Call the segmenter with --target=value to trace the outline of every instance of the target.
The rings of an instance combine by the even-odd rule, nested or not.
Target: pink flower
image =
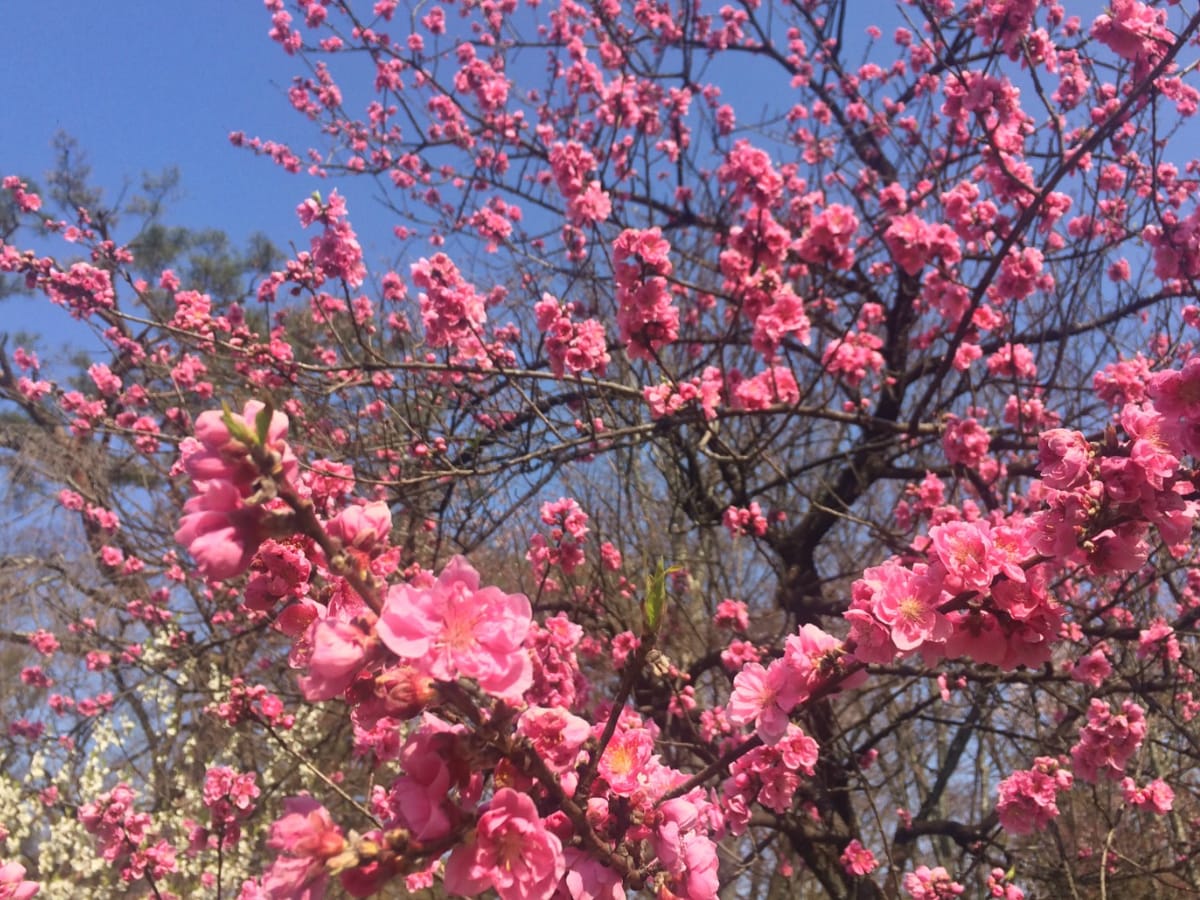
[[[186,502],[175,540],[186,548],[201,571],[209,578],[220,580],[231,578],[248,568],[263,536],[261,525],[265,513],[261,506],[244,504],[242,494],[232,482],[210,482],[206,490]]]
[[[1042,829],[1060,813],[1056,803],[1057,792],[1069,789],[1074,781],[1070,772],[1061,768],[1056,760],[1050,757],[1038,757],[1032,769],[1015,772],[999,784],[997,810],[1001,826],[1009,833],[1015,835],[1026,835]]]
[[[1094,697],[1090,702],[1088,713],[1088,723],[1081,729],[1079,742],[1071,748],[1071,754],[1078,776],[1089,783],[1097,783],[1102,775],[1113,782],[1122,776],[1125,765],[1141,745],[1147,731],[1144,712],[1141,707],[1130,701],[1124,702],[1120,713],[1114,714],[1108,703]]]
[[[666,277],[671,274],[673,268],[668,256],[671,246],[657,227],[642,231],[626,228],[613,244],[614,276],[618,306],[617,323],[630,358],[653,361],[656,351],[678,339],[680,321],[679,310],[673,305]]]
[[[1044,431],[1039,438],[1039,470],[1043,480],[1049,487],[1059,490],[1070,491],[1085,485],[1090,481],[1091,448],[1085,436],[1079,432],[1061,428]]]
[[[334,614],[314,621],[310,631],[311,654],[308,658],[308,674],[298,679],[306,700],[310,701],[325,700],[338,696],[348,687],[370,658],[378,643],[376,638],[361,622],[342,620]]]
[[[744,602],[726,598],[721,601],[718,605],[714,619],[714,624],[719,627],[729,628],[738,633],[744,634],[749,629],[749,610]]]
[[[865,602],[876,619],[889,629],[891,642],[898,651],[905,653],[913,650],[928,642],[943,642],[949,635],[949,623],[937,607],[943,601],[940,585],[923,574],[919,574],[891,560],[882,566],[866,569],[854,588],[856,608]]]
[[[572,375],[579,375],[592,370],[602,377],[611,358],[607,350],[605,329],[603,323],[595,319],[573,321],[571,317],[575,312],[575,303],[561,305],[552,295],[546,294],[534,307],[539,330],[545,335],[545,346],[551,369],[558,378],[568,372]]]
[[[187,501],[175,539],[186,547],[203,573],[211,579],[226,579],[245,571],[264,536],[262,526],[267,512],[259,502],[248,502],[257,491],[257,480],[268,474],[283,481],[292,481],[299,466],[285,439],[289,419],[282,413],[273,412],[267,425],[265,439],[260,451],[274,471],[264,472],[246,442],[258,436],[257,419],[265,404],[250,400],[241,415],[230,413],[231,428],[222,412],[208,411],[196,418],[195,429],[196,440],[185,443],[181,463],[192,479],[197,494]]]
[[[804,625],[786,639],[784,659],[790,672],[791,691],[797,704],[807,699],[826,673],[831,672],[839,658],[842,642],[813,624],[809,623]],[[842,683],[841,687],[851,687],[861,682],[856,675]]]
[[[850,841],[841,855],[840,860],[844,869],[849,875],[862,876],[869,874],[878,866],[878,862],[871,851],[863,846],[859,840],[855,839]]]
[[[974,418],[960,419],[952,415],[948,415],[943,440],[943,448],[948,462],[955,466],[959,464],[969,467],[977,467],[986,455],[990,444],[990,437],[986,429]]]
[[[457,793],[463,786],[463,774],[470,778],[468,767],[462,762],[458,735],[455,729],[430,714],[422,719],[422,727],[410,735],[399,755],[405,773],[393,782],[388,800],[398,819],[420,841],[436,841],[446,836],[458,820]]]
[[[197,416],[194,430],[197,444],[183,449],[182,463],[198,491],[204,491],[212,481],[231,482],[248,495],[254,482],[262,473],[250,457],[250,448],[231,432],[221,411],[209,410]],[[264,448],[277,456],[281,477],[290,482],[298,470],[298,462],[285,440],[288,426],[288,418],[283,412],[273,411],[268,424]],[[236,427],[252,435],[257,434],[257,419],[266,404],[252,400],[246,403],[241,414],[231,413],[230,418]]]
[[[584,852],[568,847],[564,852],[566,871],[564,877],[563,886],[571,900],[626,900],[626,894],[620,875]]]
[[[580,749],[590,734],[590,727],[587,721],[564,710],[535,706],[526,710],[518,720],[517,733],[529,740],[534,749],[552,770],[560,773],[568,770],[575,764]]]
[[[957,521],[931,527],[928,533],[938,560],[945,569],[945,590],[955,593],[962,590],[986,591],[994,576],[1000,571],[1002,559],[993,546],[987,524],[980,521],[970,522]]]
[[[653,751],[654,740],[651,732],[643,728],[625,728],[616,732],[605,749],[597,767],[597,772],[607,783],[614,794],[625,796],[631,795],[648,781],[648,770],[654,760]]]
[[[1093,687],[1098,687],[1112,673],[1112,667],[1107,658],[1105,648],[1101,646],[1096,648],[1078,660],[1071,670],[1071,679],[1088,684]]]
[[[0,866],[0,900],[27,900],[37,894],[40,890],[40,885],[36,882],[24,880],[26,869],[18,863],[12,862]]]
[[[421,259],[411,267],[414,284],[424,291],[418,297],[426,342],[432,347],[454,346],[464,355],[471,355],[478,345],[486,317],[485,301],[476,288],[465,280],[451,259],[443,253],[437,253],[430,259]]]
[[[939,866],[933,869],[921,864],[914,872],[906,873],[903,879],[903,889],[915,900],[945,900],[962,895],[965,889],[962,885],[954,881],[944,867]]]
[[[444,883],[448,893],[466,896],[474,896],[490,888],[494,889],[502,900],[548,900],[556,891],[566,869],[562,845],[558,837],[548,830],[539,816],[531,798],[509,788],[499,789],[477,823],[474,841],[454,849],[446,863]]]
[[[1174,38],[1173,33],[1164,25],[1165,11],[1155,9],[1137,0],[1110,0],[1107,12],[1099,16],[1092,25],[1091,35],[1114,51],[1118,56],[1137,63],[1142,71],[1162,57]]]
[[[474,678],[483,690],[501,699],[517,700],[532,681],[532,664],[528,653],[522,646],[531,624],[532,612],[528,598],[521,594],[506,594],[496,587],[479,588],[479,574],[461,556],[455,556],[429,588],[400,583],[390,588],[377,624],[377,632],[384,645],[401,657],[411,661],[415,668],[438,681],[453,681],[460,677]]]
[[[1149,810],[1159,815],[1164,815],[1172,810],[1174,798],[1174,792],[1170,786],[1160,779],[1156,779],[1149,784],[1142,788],[1138,788],[1132,778],[1127,777],[1122,780],[1122,790],[1125,800],[1136,808]]]
[[[294,797],[284,800],[285,814],[272,824],[267,842],[269,846],[286,854],[276,858],[261,880],[266,896],[273,898],[302,898],[306,900],[317,900],[324,895],[324,889],[329,877],[326,860],[340,853],[345,847],[345,841],[340,830],[333,822],[327,810],[311,797]]]
[[[377,501],[368,504],[348,506],[326,524],[326,529],[331,537],[337,538],[344,546],[366,551],[386,542],[391,530],[392,522],[390,510],[386,502]]]
[[[777,404],[790,405],[797,403],[801,394],[792,371],[784,366],[772,366],[771,368],[739,383],[732,390],[738,406],[747,410],[763,410]]]
[[[819,746],[815,740],[796,725],[789,723],[783,739],[773,748],[778,754],[783,766],[792,771],[800,771],[809,776],[813,775],[819,756]]]
[[[1146,479],[1155,489],[1162,490],[1167,480],[1174,476],[1180,466],[1179,455],[1182,451],[1169,424],[1163,415],[1148,404],[1141,405],[1127,404],[1122,410],[1120,416],[1121,424],[1134,441],[1129,458],[1140,467],[1145,474]]]
[[[1157,373],[1149,379],[1148,392],[1158,410],[1166,416],[1180,417],[1186,420],[1200,420],[1200,356],[1193,356],[1187,360],[1181,370],[1170,370]]]
[[[791,669],[784,660],[774,660],[768,669],[756,662],[748,663],[736,676],[727,709],[728,719],[735,725],[744,725],[754,721],[757,735],[768,745],[776,743],[785,733],[789,722],[788,716],[796,702],[797,692]]]

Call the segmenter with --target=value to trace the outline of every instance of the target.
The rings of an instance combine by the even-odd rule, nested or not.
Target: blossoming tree
[[[420,891],[513,898],[792,896],[945,898],[965,894],[1163,896],[1195,884],[1200,734],[1194,726],[1200,579],[1193,548],[1200,448],[1200,210],[1186,130],[1200,98],[1193,79],[1200,11],[1185,3],[911,0],[869,28],[850,3],[465,2],[436,5],[267,0],[270,36],[301,68],[288,97],[320,134],[310,149],[237,132],[234,144],[332,184],[297,207],[309,244],[260,279],[247,303],[199,292],[170,270],[138,274],[138,254],[87,208],[52,215],[26,180],[4,179],[15,216],[0,248],[0,270],[94,329],[111,353],[78,386],[48,378],[26,346],[4,353],[0,385],[14,430],[65,451],[34,480],[75,524],[70,551],[13,554],[0,571],[30,602],[7,637],[30,656],[7,742],[5,888],[15,894],[128,885],[155,894],[280,897]],[[372,179],[393,213],[396,266],[365,259],[337,179]],[[68,242],[57,255],[24,250],[17,223],[38,225]]]

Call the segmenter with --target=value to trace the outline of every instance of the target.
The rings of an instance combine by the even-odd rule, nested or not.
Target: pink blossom
[[[753,534],[760,537],[766,534],[768,523],[767,519],[763,514],[759,503],[755,501],[745,508],[731,507],[727,508],[723,514],[722,519],[724,525],[731,535],[735,537],[742,535]]]
[[[626,893],[620,875],[583,851],[568,847],[564,849],[565,873],[562,886],[571,900],[626,900]]]
[[[219,580],[230,578],[244,571],[249,565],[264,534],[261,529],[263,511],[260,506],[245,504],[242,494],[233,483],[216,481],[210,483],[204,491],[186,502],[175,540],[185,546],[201,571],[208,577]]]
[[[863,846],[860,841],[854,839],[846,846],[840,857],[840,862],[847,873],[854,876],[862,876],[870,874],[878,865],[878,861],[870,850]]]
[[[306,636],[310,652],[306,658],[308,673],[299,679],[301,690],[308,701],[326,700],[337,696],[345,690],[370,659],[379,642],[365,622],[343,619],[337,615],[328,615],[314,621]]]
[[[752,145],[748,140],[739,139],[717,171],[718,179],[733,186],[732,202],[736,204],[748,199],[757,207],[770,208],[778,203],[784,187],[784,178],[772,167],[770,155],[765,151]]]
[[[1127,404],[1122,410],[1120,416],[1121,423],[1125,430],[1134,440],[1130,452],[1130,459],[1140,467],[1150,485],[1159,490],[1163,489],[1166,481],[1175,475],[1179,468],[1182,449],[1174,432],[1163,415],[1149,404]]]
[[[749,410],[763,410],[777,404],[792,405],[799,401],[800,393],[795,378],[790,369],[782,366],[774,366],[767,370],[736,384],[733,388],[733,394],[741,408]]]
[[[819,746],[814,738],[808,735],[797,725],[789,723],[782,739],[772,748],[778,753],[780,762],[788,770],[801,772],[812,777],[819,758]]]
[[[957,521],[933,526],[929,531],[932,547],[939,561],[945,570],[945,589],[953,594],[963,590],[986,591],[1005,560],[993,547],[987,523],[980,521],[969,522]]]
[[[854,263],[855,254],[851,245],[859,225],[859,220],[851,208],[842,204],[834,203],[815,216],[796,246],[797,253],[806,262],[827,266],[832,269],[849,269]]]
[[[28,636],[28,640],[35,650],[44,657],[52,657],[60,647],[58,640],[52,633],[43,629],[39,629]]]
[[[1182,651],[1177,637],[1174,628],[1162,619],[1157,619],[1149,628],[1141,630],[1139,634],[1137,655],[1139,659],[1161,657],[1172,662],[1177,661],[1182,657]]]
[[[330,536],[339,540],[344,547],[351,547],[357,550],[370,551],[377,546],[386,543],[392,527],[391,513],[387,503],[380,501],[370,503],[348,506],[326,524],[326,529]]]
[[[1164,815],[1173,809],[1174,792],[1170,786],[1160,779],[1155,779],[1144,787],[1139,788],[1131,777],[1125,777],[1121,782],[1122,792],[1125,800],[1136,808],[1148,810],[1159,815]]]
[[[590,727],[587,721],[564,710],[541,707],[530,707],[520,716],[517,726],[517,733],[528,740],[538,754],[554,772],[564,772],[575,764],[581,747],[590,735]]]
[[[903,888],[913,900],[945,900],[962,895],[965,889],[962,885],[954,881],[945,868],[939,866],[932,869],[922,864],[914,872],[906,873],[903,879]]]
[[[1111,0],[1107,11],[1093,22],[1091,34],[1123,58],[1137,63],[1139,72],[1144,72],[1163,56],[1166,47],[1170,46],[1175,35],[1164,25],[1165,11],[1156,9],[1137,0]]]
[[[1147,731],[1144,710],[1132,701],[1125,701],[1119,713],[1114,713],[1108,703],[1094,697],[1090,702],[1087,715],[1087,724],[1080,730],[1080,739],[1071,749],[1071,754],[1078,776],[1089,783],[1097,783],[1102,776],[1113,782],[1121,778],[1126,764],[1141,745]]]
[[[648,778],[648,771],[654,759],[653,750],[654,742],[652,733],[645,728],[634,728],[618,729],[604,750],[597,768],[599,774],[608,784],[614,794],[628,796],[644,786]]]
[[[989,373],[994,376],[1031,380],[1037,377],[1037,369],[1033,354],[1024,344],[1010,344],[1006,343],[998,348],[988,359],[987,368]]]
[[[1081,432],[1058,428],[1045,431],[1039,437],[1039,463],[1038,468],[1043,480],[1048,486],[1058,490],[1069,491],[1086,485],[1091,479],[1090,469],[1092,454],[1091,447],[1085,436]]]
[[[714,619],[714,623],[719,627],[726,627],[743,634],[749,629],[749,614],[747,606],[744,602],[726,598],[721,601],[718,605]]]
[[[756,662],[746,664],[734,679],[733,689],[726,710],[730,722],[737,726],[754,722],[756,734],[768,745],[776,743],[785,733],[789,722],[788,715],[795,705],[798,692],[789,667],[783,660],[775,660],[766,668]]]
[[[1058,793],[1071,788],[1073,781],[1072,774],[1059,766],[1058,761],[1050,757],[1038,757],[1032,769],[1015,772],[1000,783],[997,809],[1001,826],[1009,833],[1015,835],[1029,834],[1042,829],[1060,813],[1055,801]]]
[[[299,465],[285,439],[288,419],[282,412],[273,412],[267,424],[265,439],[258,451],[274,469],[263,473],[245,440],[258,440],[257,419],[265,404],[250,400],[241,415],[229,413],[232,429],[221,412],[211,411],[200,414],[195,423],[196,439],[183,448],[182,465],[191,477],[196,494],[186,502],[175,540],[186,546],[203,573],[214,579],[229,578],[245,570],[264,536],[261,529],[267,513],[262,505],[252,499],[259,478],[266,474],[286,482],[293,479]]]
[[[666,277],[671,274],[673,268],[669,258],[670,245],[663,237],[658,227],[645,230],[625,229],[613,244],[614,277],[618,304],[617,323],[630,358],[651,361],[658,350],[676,340],[679,332],[679,311],[672,304]]]
[[[446,863],[444,881],[447,892],[464,896],[474,896],[490,888],[495,890],[502,900],[548,900],[555,892],[566,870],[561,840],[544,826],[531,798],[509,788],[500,788],[478,820],[473,841],[455,848]]]
[[[864,381],[869,372],[879,373],[885,360],[879,351],[883,346],[883,340],[876,335],[863,331],[851,331],[844,337],[833,340],[826,347],[822,355],[822,366],[828,372],[839,375],[842,381],[852,388],[857,387]]]
[[[25,880],[26,869],[17,862],[10,862],[0,866],[0,900],[27,900],[39,893],[41,885],[37,882]]]
[[[399,755],[404,772],[391,786],[388,801],[398,820],[420,841],[437,841],[450,833],[460,816],[456,803],[457,793],[470,778],[469,770],[462,760],[458,744],[460,730],[448,725],[428,713],[423,717],[421,727],[410,735]]]
[[[340,829],[334,824],[327,810],[311,797],[291,797],[284,801],[285,814],[271,825],[268,845],[284,854],[275,858],[261,882],[267,898],[301,898],[305,900],[320,900],[330,877],[325,862],[345,849],[345,840]]]
[[[942,642],[949,635],[949,623],[938,609],[942,596],[940,585],[923,573],[919,574],[891,560],[882,566],[865,569],[861,579],[853,586],[854,607],[868,612],[888,630],[891,646],[903,653],[913,650],[928,642]]]
[[[943,446],[948,463],[970,467],[977,467],[986,455],[990,444],[990,437],[986,429],[973,418],[961,419],[950,414],[947,418],[943,440]]]
[[[449,257],[441,252],[428,259],[422,259],[412,265],[413,282],[422,290],[419,301],[426,342],[432,347],[454,347],[464,355],[470,356],[478,346],[486,318],[484,298],[465,280]]]
[[[1088,684],[1093,687],[1099,687],[1113,671],[1106,654],[1104,647],[1097,647],[1076,662],[1071,671],[1071,679]]]
[[[252,400],[246,403],[242,413],[229,413],[235,431],[230,431],[222,411],[208,410],[197,417],[194,430],[197,443],[183,447],[182,466],[191,477],[196,490],[205,491],[211,482],[230,482],[247,495],[262,472],[251,458],[250,449],[235,432],[256,436],[258,416],[265,410],[265,404]],[[288,416],[277,410],[272,412],[267,427],[263,449],[277,458],[280,478],[292,481],[298,469],[298,462],[285,440],[288,427]]]
[[[607,349],[604,324],[596,319],[572,320],[576,305],[569,303],[561,306],[556,299],[547,294],[534,307],[539,329],[545,337],[546,350],[551,369],[558,378],[567,373],[578,375],[591,371],[602,377],[611,359]]]
[[[483,690],[502,699],[517,700],[532,681],[532,662],[522,645],[531,625],[532,611],[528,598],[521,594],[506,594],[496,587],[479,588],[479,575],[464,558],[455,556],[431,585],[396,584],[389,589],[376,629],[384,645],[425,674],[439,681],[453,681],[460,677],[474,678]]]

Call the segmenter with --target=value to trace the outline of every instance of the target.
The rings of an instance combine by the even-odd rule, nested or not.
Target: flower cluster
[[[679,310],[673,306],[667,278],[674,269],[669,259],[670,245],[657,227],[642,231],[626,229],[613,244],[613,262],[618,304],[617,321],[620,335],[630,358],[652,361],[656,352],[677,339],[679,332]]]
[[[182,449],[182,468],[191,476],[195,495],[187,501],[175,538],[188,549],[200,570],[211,579],[225,579],[244,572],[264,537],[268,511],[264,501],[273,496],[273,487],[261,479],[293,480],[298,463],[285,439],[289,419],[281,412],[269,411],[260,401],[248,401],[241,415],[211,411],[201,414],[195,423],[195,440],[186,441]],[[266,429],[260,434],[260,418],[265,415]]]
[[[999,784],[997,810],[1001,826],[1009,833],[1017,835],[1029,834],[1042,829],[1060,813],[1055,799],[1059,793],[1069,789],[1073,783],[1073,775],[1052,757],[1039,757],[1031,770],[1016,771]]]

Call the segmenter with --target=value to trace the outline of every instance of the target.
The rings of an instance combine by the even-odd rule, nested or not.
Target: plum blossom
[[[265,534],[263,528],[268,511],[254,498],[259,480],[265,474],[285,482],[294,480],[299,464],[285,440],[289,419],[281,412],[273,411],[268,421],[263,446],[258,450],[274,471],[262,472],[247,441],[257,441],[257,419],[266,407],[259,401],[249,401],[241,414],[213,411],[197,416],[194,441],[185,441],[181,463],[191,478],[196,494],[186,502],[175,540],[187,547],[202,572],[214,580],[228,578],[245,571]]]
[[[1170,786],[1160,779],[1156,779],[1144,787],[1138,787],[1132,778],[1126,776],[1122,781],[1121,786],[1124,799],[1136,808],[1150,811],[1162,816],[1171,811],[1174,801],[1174,792]]]
[[[873,853],[861,844],[859,840],[853,839],[846,847],[839,858],[843,868],[849,875],[862,876],[869,874],[878,866],[878,862]]]
[[[962,895],[965,889],[962,885],[954,881],[945,868],[940,866],[931,869],[927,866],[921,864],[914,872],[906,873],[903,879],[903,888],[913,900],[945,900]]]
[[[0,866],[0,900],[27,900],[39,893],[41,885],[34,881],[25,880],[26,869],[17,862],[10,862]]]
[[[1089,705],[1086,725],[1080,730],[1080,739],[1071,749],[1071,756],[1078,776],[1089,783],[1097,783],[1102,776],[1111,781],[1121,779],[1125,766],[1144,740],[1147,730],[1144,709],[1131,701],[1124,701],[1120,713],[1115,713],[1107,702],[1093,697]]]
[[[270,847],[281,852],[263,876],[262,886],[267,898],[298,898],[313,900],[323,897],[330,873],[325,863],[345,850],[346,843],[341,831],[334,823],[327,810],[312,797],[292,797],[284,801],[285,814],[272,824],[267,842]]]
[[[630,358],[651,361],[658,350],[676,340],[679,333],[679,310],[672,305],[667,279],[674,268],[669,258],[670,246],[658,227],[645,230],[625,229],[613,244],[614,275],[618,305],[617,323]]]
[[[736,725],[755,724],[756,734],[767,744],[776,743],[785,733],[789,721],[788,715],[797,702],[798,690],[791,678],[792,672],[784,660],[775,660],[767,668],[756,662],[747,663],[734,679],[733,690],[726,710],[730,722]]]
[[[532,662],[522,645],[531,626],[532,610],[528,598],[521,594],[507,594],[495,587],[479,588],[479,574],[465,559],[456,555],[432,584],[395,584],[389,589],[377,625],[377,632],[384,645],[426,675],[438,681],[453,681],[460,677],[474,678],[483,690],[501,699],[516,700],[532,682]]]
[[[618,730],[605,748],[597,767],[597,771],[615,795],[629,796],[645,785],[652,765],[655,761],[653,734],[646,728],[631,727]]]
[[[446,863],[444,883],[451,895],[474,896],[490,888],[495,890],[502,900],[550,900],[567,869],[561,840],[545,826],[531,798],[510,788],[500,788],[478,820],[473,840],[454,849]]]
[[[999,784],[997,810],[1001,826],[1009,833],[1015,835],[1029,834],[1042,829],[1060,813],[1055,801],[1058,793],[1069,789],[1073,783],[1073,776],[1052,757],[1038,757],[1032,769],[1015,772]]]

